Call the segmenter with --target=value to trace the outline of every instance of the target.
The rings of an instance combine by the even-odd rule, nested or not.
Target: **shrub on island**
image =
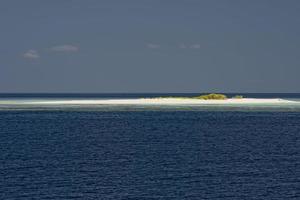
[[[208,100],[223,100],[227,99],[227,96],[223,94],[219,94],[211,93],[212,94],[203,95],[195,97],[194,97],[195,99]]]
[[[241,95],[237,95],[232,97],[234,99],[243,99],[243,96]]]

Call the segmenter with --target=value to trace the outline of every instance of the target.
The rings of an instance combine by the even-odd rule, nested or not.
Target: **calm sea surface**
[[[185,109],[135,108],[119,109],[99,108],[94,110],[90,108],[54,109],[50,108],[36,109],[0,108],[0,199],[164,199],[271,199],[300,199],[300,111],[292,109],[262,109],[258,110],[238,109]],[[162,94],[113,94],[65,95],[61,94],[51,95],[39,95],[1,94],[0,100],[22,99],[69,98],[132,98],[150,96],[162,96]],[[300,94],[246,94],[245,97],[300,99]]]

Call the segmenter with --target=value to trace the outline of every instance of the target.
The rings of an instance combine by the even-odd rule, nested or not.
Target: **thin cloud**
[[[200,44],[193,44],[189,46],[191,47],[189,48],[195,49],[199,49],[201,47]]]
[[[77,46],[65,44],[66,45],[61,45],[55,46],[49,49],[52,51],[59,52],[67,52],[65,53],[70,52],[75,52],[79,51],[79,47]]]
[[[148,48],[155,49],[160,48],[160,45],[158,44],[148,43],[147,46]]]
[[[38,51],[32,49],[27,51],[23,54],[23,56],[24,58],[29,59],[38,59],[40,57],[38,53]]]
[[[179,45],[179,48],[184,49],[188,47],[183,43]]]

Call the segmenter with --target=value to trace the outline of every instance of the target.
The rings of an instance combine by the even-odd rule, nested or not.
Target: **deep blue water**
[[[134,111],[81,111],[25,110],[21,111],[13,110],[7,111],[1,110],[0,118],[0,199],[229,199],[300,199],[300,112],[277,112],[191,111],[144,110]]]

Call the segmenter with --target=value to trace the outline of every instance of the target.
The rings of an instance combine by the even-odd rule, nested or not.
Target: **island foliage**
[[[229,98],[226,95],[218,93],[209,93],[211,94],[206,94],[198,96],[190,97],[171,96],[167,97],[157,97],[160,98],[168,98],[185,99],[191,99],[208,100],[225,100]],[[236,95],[230,98],[234,99],[240,99],[245,98],[241,95]]]
[[[241,95],[237,95],[232,97],[234,99],[242,99],[244,97]]]
[[[223,94],[213,93],[209,93],[211,94],[206,94],[198,96],[190,97],[171,96],[167,97],[157,97],[160,98],[169,98],[184,99],[192,99],[207,100],[225,100],[229,98],[225,95]]]
[[[196,99],[207,100],[223,100],[227,99],[227,96],[223,94],[211,93],[212,94],[208,94],[194,97],[192,97]]]

